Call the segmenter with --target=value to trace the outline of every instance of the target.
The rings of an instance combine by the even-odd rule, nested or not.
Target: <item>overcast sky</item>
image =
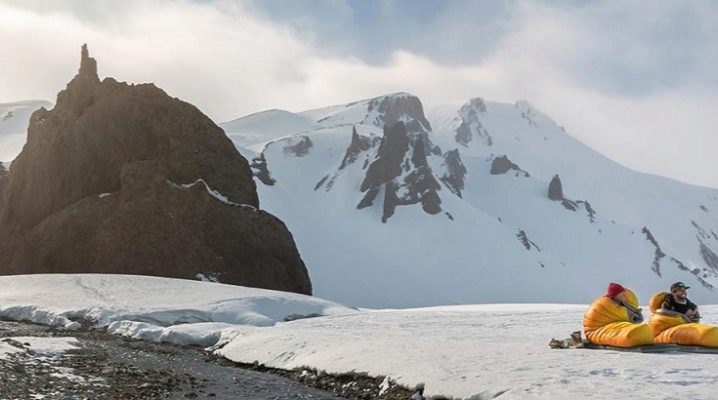
[[[565,1],[375,0],[135,1],[50,1],[0,0],[0,103],[28,99],[52,100],[78,69],[80,44],[87,42],[92,55],[98,60],[100,74],[132,82],[154,82],[172,95],[190,101],[219,123],[271,107],[296,111],[355,100],[403,90],[420,96],[426,108],[444,102],[480,97],[498,101],[528,100],[583,142],[628,167],[693,183],[718,187],[718,1]]]

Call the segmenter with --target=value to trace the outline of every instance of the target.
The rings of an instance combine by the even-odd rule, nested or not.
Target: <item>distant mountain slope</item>
[[[305,123],[289,126],[262,145],[252,145],[253,168],[263,206],[280,216],[294,232],[300,250],[309,268],[317,295],[350,304],[366,306],[396,306],[505,301],[542,301],[587,302],[600,295],[608,281],[624,281],[646,299],[654,292],[668,287],[673,280],[682,280],[693,286],[691,294],[696,300],[715,302],[718,270],[718,189],[698,187],[629,170],[583,145],[527,102],[508,104],[488,102],[478,98],[424,112],[420,99],[406,93],[395,94],[294,114],[314,121],[318,127],[308,131]]]
[[[246,146],[251,146],[301,131],[309,131],[319,127],[311,119],[283,110],[274,109],[260,112],[238,119],[220,124],[230,138],[236,143]]]
[[[524,100],[509,105],[476,98],[424,111],[420,100],[407,92],[394,94],[297,113],[280,110],[265,111],[221,124],[238,149],[250,162],[263,207],[282,218],[293,233],[318,295],[349,304],[380,307],[494,301],[547,301],[586,302],[600,294],[608,280],[624,281],[644,298],[680,279],[693,286],[690,295],[699,302],[716,302],[718,279],[718,189],[699,187],[630,170],[605,157],[566,133],[562,127]]]

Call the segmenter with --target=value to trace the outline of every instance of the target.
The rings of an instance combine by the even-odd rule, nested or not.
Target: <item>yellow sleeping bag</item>
[[[621,347],[631,347],[643,345],[650,345],[655,343],[650,327],[645,324],[631,323],[628,309],[618,304],[609,297],[603,296],[592,303],[584,316],[583,324],[586,337],[589,342],[594,344]],[[626,303],[634,308],[638,309],[638,301],[635,294],[630,289],[625,289],[625,295]]]
[[[709,325],[691,322],[686,318],[682,314],[668,310],[665,311],[660,308],[668,292],[659,292],[652,297],[649,305],[652,314],[649,323],[655,338],[655,343],[666,344],[693,345],[697,346],[714,347],[718,347],[718,327]]]

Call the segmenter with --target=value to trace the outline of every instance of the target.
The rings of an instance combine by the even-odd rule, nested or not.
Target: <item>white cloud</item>
[[[307,41],[296,29],[269,21],[253,11],[251,3],[136,1],[128,2],[103,2],[87,10],[82,3],[0,4],[0,39],[7,62],[0,63],[0,102],[31,98],[54,99],[55,94],[77,71],[80,45],[86,41],[99,63],[100,74],[132,82],[154,82],[171,94],[194,104],[219,122],[266,108],[303,109],[341,103],[395,91],[407,91],[417,94],[427,105],[479,96],[492,100],[513,101],[518,98],[528,99],[583,141],[629,167],[718,188],[718,157],[710,153],[718,146],[715,86],[700,84],[710,76],[717,53],[714,45],[700,54],[691,53],[691,74],[674,82],[656,84],[640,95],[627,94],[605,82],[605,77],[615,70],[631,78],[634,67],[649,84],[653,73],[659,80],[667,71],[656,66],[667,50],[647,42],[676,8],[664,2],[647,11],[641,3],[605,3],[579,8],[553,7],[528,2],[512,8],[510,27],[490,54],[474,65],[446,65],[401,49],[394,51],[386,64],[374,65],[355,57],[330,56],[317,38]],[[706,10],[697,13],[706,17],[696,22],[699,34],[717,30]],[[615,22],[636,11],[647,17],[634,25]],[[612,63],[598,63],[602,58],[611,58]],[[466,41],[482,39],[467,36]]]

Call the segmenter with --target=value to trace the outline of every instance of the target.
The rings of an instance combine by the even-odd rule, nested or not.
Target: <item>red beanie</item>
[[[608,290],[607,291],[606,296],[611,297],[613,297],[625,291],[625,288],[621,285],[620,284],[611,282],[608,286]]]

